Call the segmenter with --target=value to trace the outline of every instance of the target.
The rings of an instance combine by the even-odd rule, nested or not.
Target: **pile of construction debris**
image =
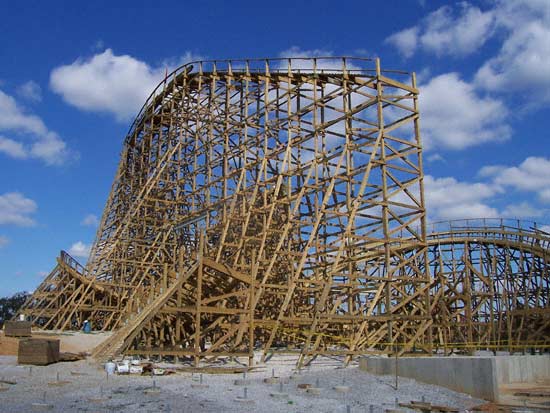
[[[176,369],[172,368],[163,368],[159,367],[152,362],[135,358],[123,358],[122,360],[116,361],[109,360],[105,365],[105,370],[107,374],[128,375],[155,376],[163,376],[172,374],[176,374]]]

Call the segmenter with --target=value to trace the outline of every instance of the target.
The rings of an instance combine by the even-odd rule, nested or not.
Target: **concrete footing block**
[[[238,397],[234,399],[235,402],[247,404],[254,404],[255,402],[254,400],[249,398]]]
[[[111,398],[103,397],[90,397],[92,398],[87,398],[88,402],[92,403],[96,403],[98,404],[109,401],[110,399]]]
[[[277,377],[269,377],[271,378],[266,378],[262,381],[267,384],[278,384],[279,382],[279,378]]]
[[[152,395],[159,395],[160,393],[160,388],[156,387],[152,388],[150,388],[143,390],[144,395],[145,394]]]
[[[305,391],[309,394],[314,395],[320,395],[322,390],[321,388],[315,387],[310,387]]]
[[[249,386],[250,384],[250,380],[246,379],[238,379],[234,380],[234,385],[239,386]]]
[[[281,399],[285,399],[289,397],[288,393],[280,392],[273,392],[269,394],[271,395],[270,396],[274,398]]]
[[[53,382],[48,382],[47,385],[51,387],[61,387],[66,385],[72,382],[68,381],[55,381]]]
[[[193,388],[209,388],[209,385],[208,384],[200,383],[192,383],[191,386]]]
[[[32,403],[31,405],[33,410],[53,410],[54,406],[52,404],[42,403]]]
[[[350,392],[351,389],[350,386],[340,385],[338,386],[334,386],[334,390],[339,393],[346,393]]]
[[[290,379],[285,377],[269,377],[271,378],[266,378],[262,381],[267,384],[281,384],[279,383],[288,384],[290,381]]]

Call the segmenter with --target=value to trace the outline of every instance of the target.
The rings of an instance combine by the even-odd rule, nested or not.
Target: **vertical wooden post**
[[[195,367],[198,367],[200,362],[201,344],[201,317],[202,295],[203,267],[204,241],[204,231],[201,230],[199,237],[198,260],[199,264],[197,272],[196,290],[195,297],[196,302],[195,309],[195,321],[194,354],[194,361]]]

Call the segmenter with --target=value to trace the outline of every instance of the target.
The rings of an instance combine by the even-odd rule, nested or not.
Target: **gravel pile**
[[[395,407],[396,402],[424,401],[466,410],[484,401],[440,387],[419,383],[411,379],[399,378],[397,391],[394,377],[373,375],[360,370],[355,364],[344,369],[339,359],[321,358],[310,367],[299,372],[295,371],[295,356],[274,356],[269,362],[244,376],[239,374],[202,374],[202,387],[199,373],[182,373],[159,377],[133,376],[107,376],[101,367],[87,360],[70,363],[60,363],[44,367],[16,366],[16,357],[0,356],[0,378],[18,382],[14,385],[3,384],[4,391],[0,391],[0,412],[27,412],[50,408],[54,412],[274,412],[347,412],[347,405],[351,412],[369,412],[371,408],[376,413]],[[298,383],[321,387],[320,395],[308,394],[305,389],[298,388]],[[285,379],[285,385],[263,383],[264,379],[272,377],[274,371],[275,376]],[[349,392],[340,393],[335,390],[335,386],[349,386]],[[234,385],[236,379],[247,384]],[[246,387],[247,399],[242,401]]]

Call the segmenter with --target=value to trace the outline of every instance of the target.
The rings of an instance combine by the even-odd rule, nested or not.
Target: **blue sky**
[[[421,131],[425,144],[426,197],[430,220],[484,217],[502,217],[534,220],[541,224],[550,224],[550,2],[546,0],[490,0],[466,2],[391,0],[374,4],[364,1],[309,1],[283,3],[210,1],[178,1],[86,2],[50,1],[1,2],[0,8],[0,228],[0,296],[34,288],[55,264],[55,258],[63,248],[84,262],[115,173],[124,136],[135,114],[164,73],[191,59],[332,55],[380,56],[383,67],[417,72],[421,90]]]

